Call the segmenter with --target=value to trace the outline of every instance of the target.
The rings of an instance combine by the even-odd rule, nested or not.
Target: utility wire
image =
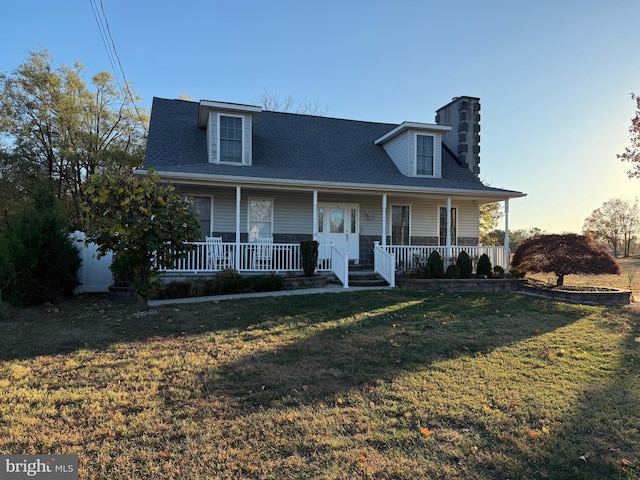
[[[126,77],[110,28],[102,0],[98,0],[100,4],[100,9],[97,8],[96,0],[90,0],[99,29],[103,43],[107,52],[111,65],[114,71],[114,75],[119,86],[125,97],[129,99],[135,110],[139,121],[147,134],[147,129],[132,93],[127,82]],[[122,77],[122,83],[120,80],[118,74],[118,69]],[[116,61],[119,68],[116,68]]]

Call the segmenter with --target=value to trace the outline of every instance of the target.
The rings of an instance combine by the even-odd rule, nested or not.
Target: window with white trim
[[[391,241],[392,245],[410,245],[410,205],[401,205],[397,206],[395,205],[391,207]]]
[[[447,207],[439,207],[439,245],[447,245]],[[457,210],[454,206],[451,209],[451,245],[457,245]]]
[[[219,161],[227,163],[243,163],[243,117],[239,116],[224,115],[220,114],[219,117]]]
[[[416,134],[416,174],[424,176],[434,176],[434,135],[428,135]]]
[[[248,238],[249,242],[255,241],[259,238],[268,238],[273,237],[273,227],[274,203],[272,198],[249,198],[248,203]]]
[[[206,236],[211,236],[213,231],[213,197],[207,196],[192,196],[190,197],[193,201],[192,205],[190,209],[197,215],[200,225],[200,230],[203,241]]]

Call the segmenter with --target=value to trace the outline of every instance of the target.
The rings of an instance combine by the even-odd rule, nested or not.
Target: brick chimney
[[[461,164],[466,166],[478,177],[480,172],[480,144],[480,99],[476,97],[462,96],[453,98],[451,102],[436,111],[436,124],[443,125],[448,125],[453,128],[443,136],[443,142],[458,158]]]

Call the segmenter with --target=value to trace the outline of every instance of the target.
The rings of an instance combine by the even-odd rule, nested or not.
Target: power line
[[[139,121],[146,133],[146,126],[142,119],[142,116],[127,82],[126,77],[110,28],[102,0],[98,0],[100,4],[100,9],[97,8],[96,0],[90,0],[93,12],[97,22],[101,37],[114,72],[114,76],[119,86],[125,97],[129,99],[135,110]],[[122,78],[122,82],[120,81],[117,70],[119,69]],[[116,68],[116,62],[119,68]]]

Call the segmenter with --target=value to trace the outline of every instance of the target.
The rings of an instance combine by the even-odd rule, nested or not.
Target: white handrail
[[[333,245],[331,249],[331,261],[334,273],[338,279],[342,283],[344,288],[349,288],[349,261],[348,252],[341,252]]]
[[[395,254],[389,253],[381,246],[379,241],[374,241],[374,271],[384,278],[389,283],[390,287],[395,287],[395,264],[396,266]]]

